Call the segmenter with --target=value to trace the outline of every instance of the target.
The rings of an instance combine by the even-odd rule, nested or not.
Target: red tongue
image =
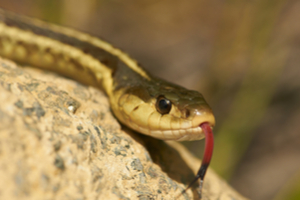
[[[204,154],[201,166],[195,178],[189,185],[182,193],[183,195],[200,177],[200,183],[199,190],[200,200],[202,197],[202,190],[203,180],[206,173],[208,167],[210,163],[213,151],[214,142],[213,133],[211,128],[207,122],[206,123],[202,123],[200,126],[205,134],[205,147]]]

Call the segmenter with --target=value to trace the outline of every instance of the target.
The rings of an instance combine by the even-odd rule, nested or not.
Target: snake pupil
[[[157,99],[156,108],[159,113],[164,114],[168,114],[170,112],[172,105],[171,101],[167,99],[163,96],[159,96]]]

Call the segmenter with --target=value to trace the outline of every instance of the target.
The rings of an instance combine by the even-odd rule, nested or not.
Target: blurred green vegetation
[[[247,72],[243,75],[243,79],[240,84],[238,90],[234,95],[230,110],[229,116],[218,125],[215,147],[213,167],[223,177],[229,179],[252,140],[255,130],[260,123],[269,105],[278,81],[286,62],[288,50],[274,52],[274,46],[270,47],[271,40],[274,29],[274,25],[276,22],[281,9],[283,10],[284,0],[278,1],[268,0],[270,1],[254,1],[251,4],[247,2],[243,4],[239,1],[238,5],[240,13],[232,14],[234,9],[237,9],[237,5],[231,1],[226,3],[221,23],[223,24],[216,39],[215,52],[211,68],[214,72],[222,68],[229,70],[234,73],[234,68],[227,65],[234,63],[234,60],[242,54],[246,55],[245,58],[250,62],[245,65],[247,65]],[[220,82],[219,90],[226,85],[227,79],[220,78]],[[227,40],[233,35],[235,36],[231,40]],[[234,23],[230,27],[229,23]]]
[[[42,15],[41,18],[46,19],[54,23],[61,23],[61,21],[63,14],[63,1],[59,0],[44,1],[36,0],[34,2],[38,7],[39,8]]]
[[[296,175],[291,178],[279,192],[277,196],[276,196],[274,200],[299,200],[300,198],[300,170]]]

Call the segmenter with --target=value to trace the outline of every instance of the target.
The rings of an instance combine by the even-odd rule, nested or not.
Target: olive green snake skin
[[[163,140],[195,140],[202,139],[204,135],[203,131],[199,125],[205,122],[214,127],[215,120],[211,109],[206,102],[201,94],[195,91],[188,90],[179,86],[154,77],[146,72],[136,61],[132,59],[126,54],[104,41],[84,33],[63,27],[50,24],[37,20],[14,14],[0,9],[0,56],[8,58],[22,64],[28,64],[35,67],[53,71],[76,80],[85,84],[96,86],[104,90],[109,98],[111,109],[120,122],[138,132]]]

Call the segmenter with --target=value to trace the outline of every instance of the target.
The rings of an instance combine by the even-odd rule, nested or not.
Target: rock
[[[200,161],[194,157],[179,143],[162,141],[136,133],[120,125],[111,112],[107,98],[103,92],[95,88],[83,85],[58,75],[36,69],[18,67],[14,63],[0,58],[0,151],[0,199],[87,199],[122,199],[126,200],[175,199],[193,178],[200,165]],[[211,170],[208,170],[204,185],[204,199],[214,200],[218,199],[223,200],[230,199],[241,200],[245,199],[230,187]],[[182,195],[177,199],[199,199],[196,190],[189,190],[186,194]]]

